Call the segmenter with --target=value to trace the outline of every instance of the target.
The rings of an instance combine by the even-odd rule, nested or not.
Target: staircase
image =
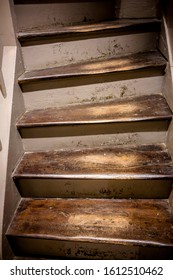
[[[21,196],[21,200],[6,234],[15,255],[20,258],[89,259],[173,259],[173,221],[169,199],[172,190],[173,174],[173,163],[166,144],[168,127],[172,119],[172,113],[162,92],[163,79],[167,62],[157,47],[161,22],[157,17],[156,1],[143,1],[143,5],[136,1],[127,1],[134,3],[138,18],[134,19],[134,8],[124,9],[124,1],[120,7],[115,1],[81,1],[65,3],[61,1],[24,1],[15,0],[15,5],[18,27],[18,39],[21,45],[25,70],[18,80],[25,102],[26,112],[18,118],[16,126],[23,140],[25,152],[18,162],[12,175]],[[115,17],[115,11],[120,15]]]

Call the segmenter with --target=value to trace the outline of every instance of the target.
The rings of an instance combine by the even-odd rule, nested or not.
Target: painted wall
[[[15,38],[15,34],[13,26],[10,2],[6,0],[0,0],[0,26],[1,56],[0,67],[2,76],[1,78],[1,82],[4,86],[5,90],[0,90],[0,162],[0,168],[1,172],[0,179],[0,259],[4,258],[2,246],[6,249],[4,251],[7,258],[12,258],[13,255],[3,234],[14,212],[14,210],[19,201],[20,197],[11,178],[11,173],[18,158],[22,151],[22,147],[19,136],[17,134],[15,127],[15,120],[17,116],[21,111],[21,108],[24,108],[22,104],[22,99],[19,95],[19,91],[16,84],[16,61],[20,61],[16,58],[19,56]],[[8,200],[4,198],[8,196]]]
[[[165,10],[165,17],[164,22],[165,26],[165,30],[167,41],[168,48],[169,62],[167,69],[167,74],[165,80],[164,89],[165,87],[165,93],[167,97],[172,110],[173,112],[173,1],[171,0],[167,0],[167,4]],[[172,156],[172,160],[173,158],[173,119],[168,133],[168,146]],[[170,203],[172,207],[172,213],[173,211],[173,189],[170,198]]]

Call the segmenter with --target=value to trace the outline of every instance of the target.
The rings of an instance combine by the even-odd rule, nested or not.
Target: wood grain
[[[171,120],[172,116],[172,113],[167,103],[163,96],[159,95],[152,95],[148,96],[142,96],[123,99],[101,103],[90,103],[77,105],[73,105],[60,108],[48,108],[35,110],[31,111],[27,111],[19,120],[17,124],[18,129],[25,127],[39,127],[57,125],[67,125],[95,123],[103,123],[126,122],[140,121],[151,120],[160,120],[162,119]]]
[[[173,178],[173,167],[172,160],[164,144],[158,145],[125,146],[84,149],[79,150],[36,152],[26,152],[23,156],[13,175],[15,179],[20,178],[52,178],[95,179],[150,179]]]
[[[8,236],[58,240],[75,241],[85,241],[94,243],[127,244],[145,246],[163,246],[167,245],[173,247],[173,236],[172,219],[168,202],[165,200],[102,200],[62,199],[22,199],[7,234]]]

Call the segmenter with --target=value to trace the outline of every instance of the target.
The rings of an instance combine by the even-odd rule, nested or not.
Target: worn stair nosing
[[[88,121],[80,121],[56,122],[47,122],[46,124],[46,122],[42,124],[38,123],[30,124],[25,124],[17,123],[17,127],[18,129],[23,128],[29,128],[40,127],[57,126],[66,125],[64,126],[72,125],[76,125],[89,124],[87,125],[94,124],[103,124],[118,123],[135,122],[150,121],[154,120],[158,121],[163,120],[171,120],[172,116],[173,115],[169,115],[169,116],[150,117],[140,118],[129,119],[131,118],[125,119],[114,120]]]
[[[97,240],[97,243],[104,243],[109,244],[107,243],[118,245],[131,245],[129,244],[136,246],[136,245],[139,246],[157,246],[161,247],[163,246],[172,247],[173,249],[173,244],[169,244],[158,242],[156,242],[152,241],[152,243],[148,241],[138,241],[131,239],[124,241],[123,239],[111,239],[108,241],[107,242],[107,238],[99,238],[99,241],[97,238],[91,237],[89,238],[77,236],[77,237],[66,238],[62,236],[55,237],[52,235],[40,235],[36,237],[33,233],[33,236],[32,234],[24,235],[24,236],[19,234],[18,236],[16,233],[15,237],[24,238],[28,238],[32,240],[32,238],[49,240],[64,241],[69,241],[76,242],[74,241],[83,242],[95,243]],[[7,236],[10,236],[10,233],[9,235],[7,231]]]
[[[152,179],[168,179],[173,178],[173,174],[171,175],[160,175],[153,174],[155,175],[147,174],[148,173],[141,175],[133,175],[126,173],[126,175],[122,174],[124,175],[99,175],[95,174],[89,175],[52,175],[53,174],[45,175],[41,174],[35,175],[22,174],[18,174],[14,172],[13,175],[14,180],[22,178],[31,179],[29,178],[37,179],[35,178],[46,179],[87,179],[96,179],[94,180],[100,179],[115,180],[119,179],[124,180],[129,180],[131,179],[136,180],[143,179],[147,180]]]

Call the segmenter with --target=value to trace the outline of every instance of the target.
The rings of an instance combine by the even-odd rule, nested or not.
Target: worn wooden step
[[[136,54],[123,56],[124,57],[102,59],[95,61],[86,62],[74,64],[52,68],[44,69],[39,70],[27,71],[19,77],[18,81],[23,91],[35,90],[53,88],[66,86],[73,85],[89,84],[94,83],[103,82],[107,81],[102,76],[109,76],[108,79],[109,81],[128,79],[140,76],[144,76],[159,75],[163,74],[166,66],[166,61],[159,52],[155,51],[139,53]],[[61,83],[65,81],[65,84]],[[108,75],[112,74],[112,76]]]
[[[111,57],[118,57],[129,54],[150,51],[156,49],[158,34],[156,31],[136,32],[135,33],[131,31],[129,34],[121,33],[108,33],[104,36],[89,36],[84,39],[84,35],[67,39],[56,39],[56,41],[49,41],[45,44],[37,44],[36,41],[34,45],[26,46],[22,47],[22,53],[25,70],[28,71],[43,69],[68,65],[72,63],[80,63],[85,61],[89,61],[90,59],[95,60],[103,58],[105,59]]]
[[[173,222],[169,205],[167,200],[107,200],[101,199],[97,200],[91,199],[22,199],[12,222],[7,232],[8,239],[10,240],[13,249],[16,254],[42,256],[42,257],[51,256],[102,259],[137,259],[144,258],[168,259],[173,257]]]
[[[125,198],[129,197],[146,198],[168,198],[170,193],[173,176],[173,167],[172,160],[164,144],[156,145],[121,146],[109,147],[104,147],[81,149],[65,150],[41,152],[26,152],[13,173],[13,177],[22,196],[48,197],[100,197],[105,198],[116,197]]]
[[[18,38],[22,46],[37,44],[48,43],[58,41],[70,40],[81,39],[89,38],[99,36],[106,36],[125,33],[134,32],[149,32],[158,31],[160,26],[160,21],[156,19],[130,19],[132,20],[125,19],[120,20],[108,21],[98,23],[92,23],[88,24],[88,23],[78,25],[62,26],[49,26],[27,30],[21,31],[18,34]]]
[[[29,138],[34,137],[66,136],[79,135],[101,134],[132,131],[142,131],[147,129],[147,131],[167,129],[168,124],[172,117],[172,113],[163,96],[159,95],[143,96],[124,99],[119,99],[114,101],[101,103],[94,103],[79,105],[73,105],[62,108],[51,108],[29,111],[22,116],[17,123],[17,127],[23,137]],[[155,122],[155,128],[153,125]]]

